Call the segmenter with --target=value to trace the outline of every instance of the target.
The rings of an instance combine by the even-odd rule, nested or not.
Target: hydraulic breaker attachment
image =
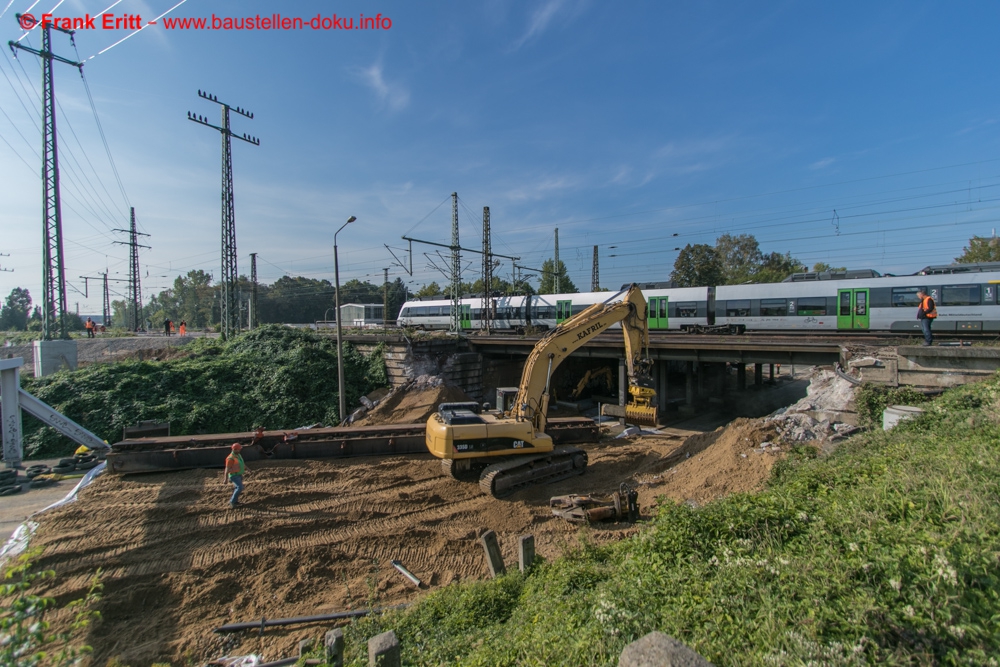
[[[554,516],[560,517],[574,523],[591,523],[607,520],[626,520],[633,523],[639,519],[638,502],[638,493],[623,481],[618,492],[614,493],[609,500],[601,500],[592,496],[572,495],[558,496],[550,498],[550,506]]]

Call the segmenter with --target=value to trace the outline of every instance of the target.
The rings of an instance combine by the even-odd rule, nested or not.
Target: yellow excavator
[[[595,304],[566,320],[550,331],[537,343],[526,361],[516,396],[509,410],[482,411],[475,402],[445,403],[427,420],[426,443],[429,451],[441,460],[444,472],[459,480],[474,480],[478,475],[481,491],[500,499],[532,484],[554,481],[583,473],[587,464],[587,452],[572,446],[554,447],[551,437],[545,433],[552,374],[564,359],[592,338],[619,321],[624,335],[630,399],[624,411],[631,421],[656,424],[656,396],[650,377],[652,362],[648,357],[649,342],[646,303],[641,291],[634,284],[601,303]]]

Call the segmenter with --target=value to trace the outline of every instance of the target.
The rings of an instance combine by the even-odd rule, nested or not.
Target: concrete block
[[[312,648],[314,640],[312,639],[303,639],[298,642],[297,655],[300,658],[304,657]]]
[[[41,340],[33,342],[34,360],[34,377],[43,377],[64,369],[76,370],[78,365],[77,340]]]
[[[326,662],[331,667],[343,667],[344,655],[344,637],[342,629],[338,628],[327,632],[324,641]]]
[[[713,667],[711,663],[679,641],[661,632],[652,632],[625,647],[618,663],[619,667]]]
[[[521,572],[526,572],[531,566],[535,558],[535,544],[533,535],[524,535],[519,538],[519,568]]]
[[[393,631],[388,631],[375,636],[369,640],[368,645],[369,667],[401,667],[401,654],[399,641]]]
[[[505,568],[502,555],[495,532],[491,530],[487,530],[480,538],[480,542],[483,547],[487,563],[491,576],[494,578],[505,573]]]

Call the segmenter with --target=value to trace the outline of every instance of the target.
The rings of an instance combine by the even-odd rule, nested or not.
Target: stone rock
[[[682,643],[671,637],[661,632],[652,632],[625,647],[618,663],[619,667],[713,667],[711,663]]]

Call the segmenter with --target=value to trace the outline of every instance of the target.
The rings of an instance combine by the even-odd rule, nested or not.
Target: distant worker
[[[96,325],[93,321],[89,316],[84,324],[88,338],[94,338]]]
[[[181,336],[185,336],[186,334],[186,329],[187,325],[185,320],[180,321],[179,330],[179,335]]]
[[[933,299],[922,288],[917,291],[917,295],[919,302],[917,314],[917,318],[922,330],[925,341],[923,345],[928,346],[933,345],[933,337],[931,329],[932,322],[937,316],[936,305]]]
[[[225,465],[225,472],[229,480],[235,487],[229,503],[230,507],[233,508],[237,507],[239,497],[243,489],[243,476],[245,472],[245,464],[241,454],[242,446],[238,443],[233,443],[230,455],[226,458]]]
[[[173,324],[169,318],[164,321],[164,328],[165,336],[170,337],[171,331]]]

